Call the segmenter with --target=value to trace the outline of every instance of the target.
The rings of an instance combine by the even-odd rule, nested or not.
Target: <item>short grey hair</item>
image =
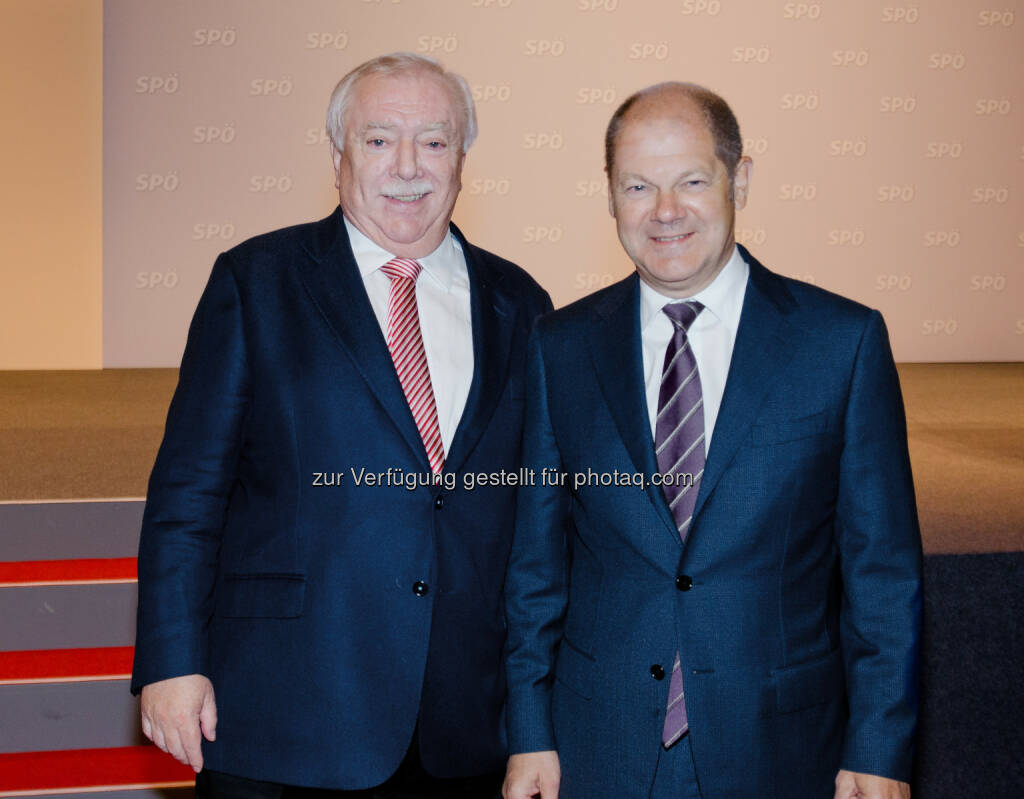
[[[459,74],[448,71],[436,60],[427,56],[406,52],[396,52],[371,59],[354,68],[339,81],[331,95],[326,118],[326,130],[335,147],[339,151],[343,150],[345,136],[344,123],[345,114],[354,89],[359,81],[371,75],[392,75],[422,71],[441,77],[448,88],[454,102],[462,114],[462,152],[467,152],[477,136],[477,122],[472,92],[466,80]]]

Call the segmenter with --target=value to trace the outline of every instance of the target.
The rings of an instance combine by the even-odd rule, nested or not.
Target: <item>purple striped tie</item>
[[[690,525],[705,461],[705,427],[703,402],[700,378],[695,357],[687,337],[687,331],[703,308],[698,301],[668,304],[662,309],[674,324],[674,332],[666,351],[660,390],[655,435],[656,456],[660,474],[672,477],[663,481],[663,489],[681,538],[685,540]],[[674,658],[662,742],[667,749],[688,731],[688,723],[679,653]]]

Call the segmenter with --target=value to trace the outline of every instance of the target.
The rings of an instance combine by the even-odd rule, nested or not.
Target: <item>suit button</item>
[[[429,589],[428,584],[422,581],[418,581],[413,584],[412,588],[415,595],[420,597],[424,596],[428,593]]]
[[[678,590],[683,591],[687,591],[691,589],[693,585],[693,581],[691,577],[687,575],[680,575],[676,577],[675,584]]]
[[[444,498],[442,494],[438,494],[435,498],[434,502],[434,506],[437,510],[443,508],[444,502]]]
[[[658,681],[662,680],[665,676],[665,672],[663,668],[660,664],[655,664],[650,667],[650,673],[653,678]]]

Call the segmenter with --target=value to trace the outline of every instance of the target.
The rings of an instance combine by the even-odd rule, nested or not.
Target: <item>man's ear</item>
[[[335,188],[340,188],[340,173],[341,153],[332,141],[330,144],[330,151],[335,177]]]
[[[732,184],[733,201],[737,210],[741,210],[745,207],[748,196],[753,167],[753,163],[751,158],[747,156],[743,156],[737,165]]]

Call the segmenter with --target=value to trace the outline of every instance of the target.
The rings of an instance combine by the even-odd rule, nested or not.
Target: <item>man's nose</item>
[[[404,180],[411,180],[417,177],[418,173],[418,160],[415,142],[411,140],[404,139],[399,142],[396,155],[395,169],[397,176]]]
[[[684,204],[674,191],[664,191],[658,193],[654,213],[654,217],[658,222],[668,223],[672,222],[679,218],[685,216],[686,212]]]

